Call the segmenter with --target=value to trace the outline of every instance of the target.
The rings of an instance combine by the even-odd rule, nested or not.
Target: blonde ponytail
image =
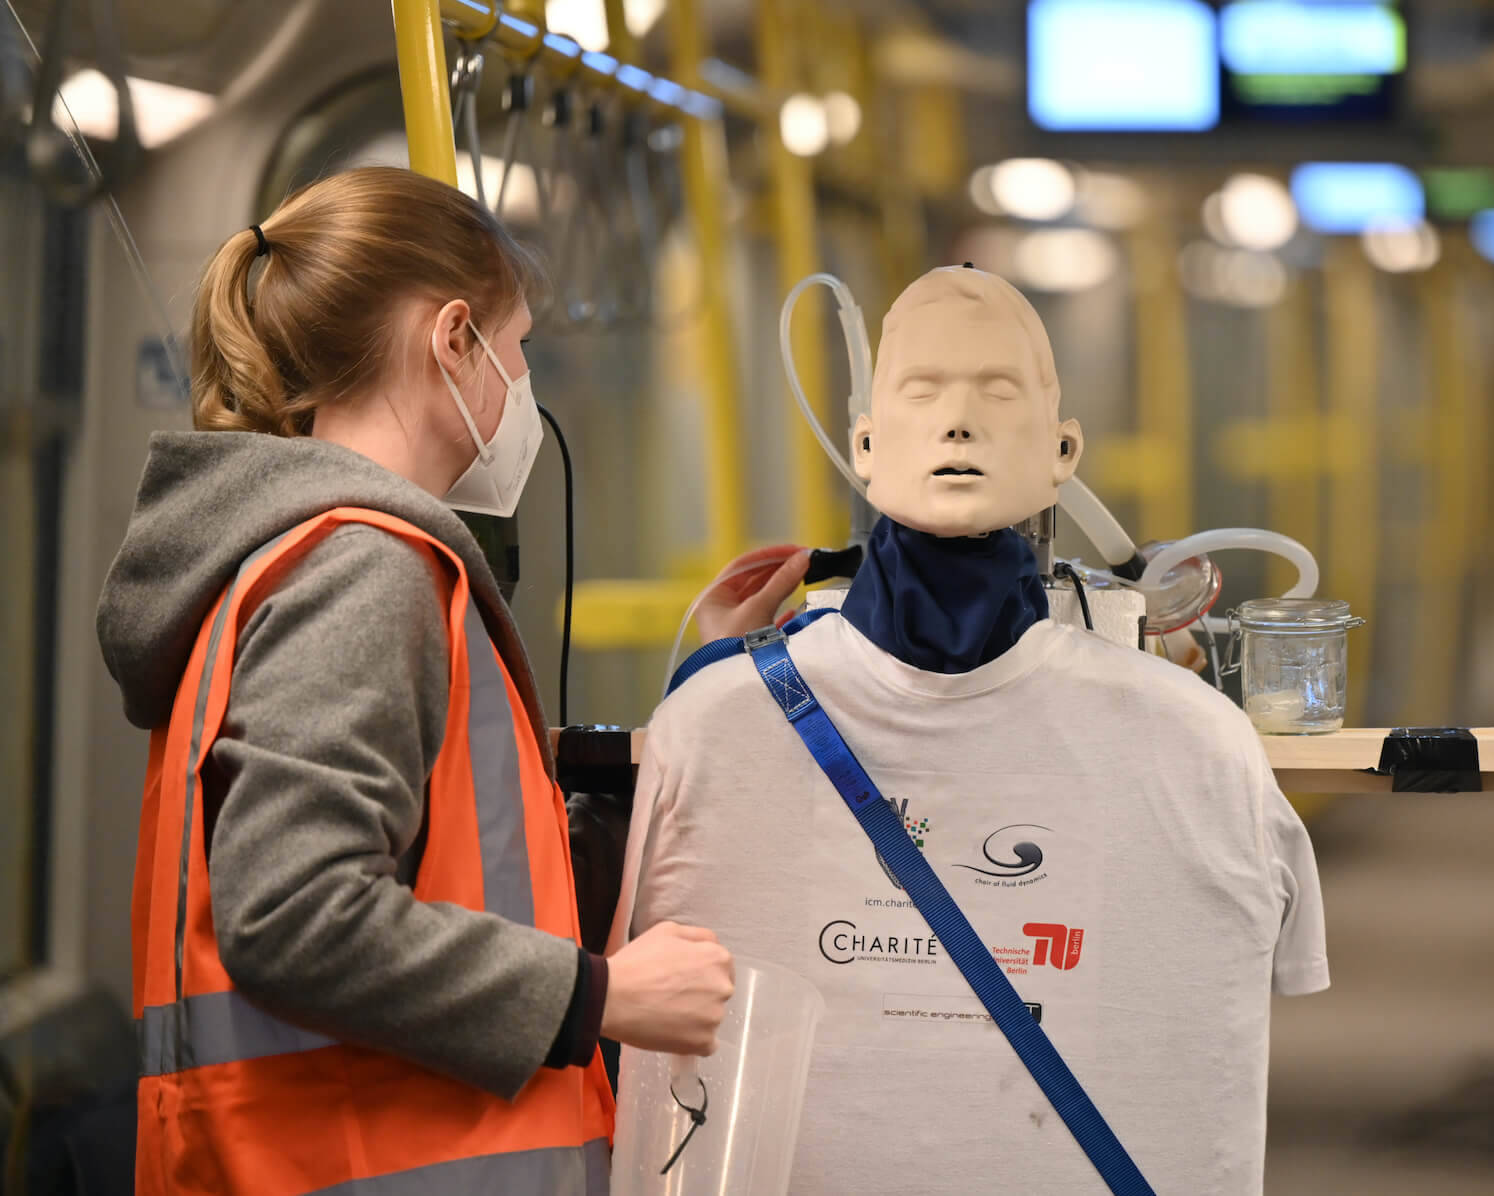
[[[257,431],[280,435],[297,434],[285,415],[285,389],[278,370],[255,330],[248,295],[250,275],[259,254],[254,232],[246,229],[228,239],[211,261],[202,280],[195,309],[192,333],[194,425],[200,430]]]
[[[422,295],[438,302],[463,297],[473,306],[474,318],[491,327],[507,318],[540,279],[537,264],[484,207],[450,186],[405,170],[377,167],[344,172],[313,184],[288,198],[261,227],[269,251],[263,255],[253,228],[233,234],[210,261],[199,286],[192,323],[194,425],[200,430],[252,431],[282,436],[308,435],[316,408],[368,383],[386,363],[391,313],[401,300]]]

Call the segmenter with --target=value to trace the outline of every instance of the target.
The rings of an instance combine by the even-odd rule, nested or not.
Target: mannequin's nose
[[[969,441],[972,437],[972,433],[967,427],[961,426],[957,426],[948,429],[945,434],[946,440],[954,442]]]

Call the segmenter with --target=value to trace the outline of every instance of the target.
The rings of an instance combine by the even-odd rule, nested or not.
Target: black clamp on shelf
[[[1479,792],[1483,788],[1477,738],[1467,728],[1395,728],[1384,740],[1377,774],[1392,776],[1392,792],[1448,793]]]
[[[632,731],[621,727],[600,725],[578,725],[564,728],[559,733],[556,751],[557,781],[564,793],[632,794],[636,778],[632,755]]]

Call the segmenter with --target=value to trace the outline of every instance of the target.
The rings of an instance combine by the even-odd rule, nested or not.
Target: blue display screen
[[[1405,68],[1405,27],[1398,11],[1382,3],[1305,3],[1300,0],[1250,0],[1228,4],[1220,13],[1220,50],[1225,69],[1240,75],[1293,75],[1308,76],[1391,75]]]
[[[1339,163],[1317,162],[1299,165],[1292,174],[1290,188],[1304,224],[1318,232],[1328,234],[1353,234],[1377,225],[1419,222],[1425,215],[1424,188],[1415,173],[1403,166],[1389,163]]]
[[[1494,263],[1494,209],[1478,212],[1470,221],[1470,236],[1473,246],[1479,254]]]
[[[1394,117],[1407,59],[1406,22],[1394,0],[1233,0],[1218,5],[1198,0],[1029,0],[1027,11],[1027,98],[1030,117],[1039,128],[1057,132],[1202,132],[1224,125],[1288,122],[1311,123],[1386,119]]]
[[[1226,120],[1326,121],[1383,120],[1394,115],[1400,80],[1407,63],[1406,23],[1394,3],[1363,0],[1236,0],[1223,6],[1219,20],[1219,42],[1224,82],[1222,106]]]
[[[1215,13],[1200,0],[1031,0],[1028,13],[1028,106],[1032,120],[1042,128],[1055,131],[1200,131],[1213,128],[1219,121],[1220,99]]]

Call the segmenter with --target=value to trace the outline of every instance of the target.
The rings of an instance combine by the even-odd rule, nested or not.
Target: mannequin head
[[[1059,388],[1051,346],[1037,314],[1016,288],[994,275],[965,266],[933,270],[910,285],[888,310],[874,373],[870,416],[860,415],[854,430],[854,469],[868,484],[868,501],[890,519],[912,528],[945,537],[980,535],[1015,524],[1056,503],[1057,488],[1073,474],[1083,450],[1082,432],[1076,420],[1059,421]]]

